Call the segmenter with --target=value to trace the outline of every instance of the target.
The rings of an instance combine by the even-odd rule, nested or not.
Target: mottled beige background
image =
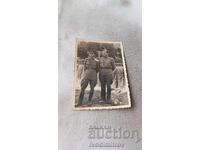
[[[141,52],[142,54],[141,45],[141,0],[62,0],[64,1],[59,0],[59,63],[58,61],[59,69],[59,115],[59,150],[83,150],[94,149],[88,147],[91,141],[88,137],[88,129],[90,125],[104,125],[111,126],[114,128],[122,127],[123,129],[138,130],[140,138],[141,137],[142,121],[141,123],[142,101],[142,74],[141,66],[142,68]],[[72,102],[73,68],[75,49],[75,38],[107,41],[122,41],[124,48],[127,65],[129,80],[131,91],[131,95],[134,105],[131,109],[117,110],[87,111],[72,111]],[[125,144],[124,150],[141,150],[141,141],[137,143],[130,139],[126,139],[119,141]],[[114,139],[109,142],[119,142],[115,140]],[[105,149],[117,149],[115,148],[102,148]],[[100,140],[96,140],[95,142],[100,142]]]

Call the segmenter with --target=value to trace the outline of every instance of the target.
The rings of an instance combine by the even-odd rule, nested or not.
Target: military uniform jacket
[[[99,70],[99,62],[93,58],[86,58],[84,62],[85,77],[86,78],[90,80],[97,80],[97,74]]]
[[[116,68],[114,59],[111,57],[100,57],[99,61],[100,67],[99,73],[103,75],[105,75],[112,74],[115,69]]]

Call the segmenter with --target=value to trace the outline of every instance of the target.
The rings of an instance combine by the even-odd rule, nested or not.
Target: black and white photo
[[[128,85],[128,81],[122,42],[108,42],[83,40],[77,39],[76,42],[76,52],[74,70],[74,89],[73,101],[74,99],[73,108],[75,110],[85,110],[104,109],[131,108],[130,92]]]

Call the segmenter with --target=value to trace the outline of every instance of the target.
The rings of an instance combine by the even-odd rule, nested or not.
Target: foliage
[[[116,47],[113,43],[101,43],[91,42],[87,42],[81,41],[78,46],[78,50],[77,57],[81,58],[79,59],[84,59],[88,57],[88,56],[87,52],[89,51],[93,51],[95,53],[95,57],[98,57],[98,51],[100,51],[100,54],[101,52],[104,48],[108,50],[108,53],[109,57],[113,57],[115,59],[119,62],[121,62],[122,58],[121,52],[121,48],[120,47]]]

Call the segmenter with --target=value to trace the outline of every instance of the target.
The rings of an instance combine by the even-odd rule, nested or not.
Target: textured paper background
[[[123,129],[138,130],[141,138],[142,120],[141,121],[142,112],[142,73],[141,66],[142,68],[141,52],[142,54],[141,45],[141,0],[67,0],[59,1],[59,60],[58,64],[59,82],[59,113],[59,150],[88,150],[91,141],[88,137],[88,129],[90,125],[103,125],[110,126],[114,128],[122,127]],[[73,69],[75,49],[75,38],[109,41],[122,41],[125,53],[131,93],[132,102],[134,106],[130,109],[116,110],[86,111],[72,111],[72,102]],[[136,143],[134,140],[124,139],[120,142],[125,144],[125,150],[141,150],[141,141]],[[117,142],[116,140],[112,140],[109,142]],[[106,149],[117,149],[115,148],[103,148]],[[99,142],[97,139],[95,142]]]

